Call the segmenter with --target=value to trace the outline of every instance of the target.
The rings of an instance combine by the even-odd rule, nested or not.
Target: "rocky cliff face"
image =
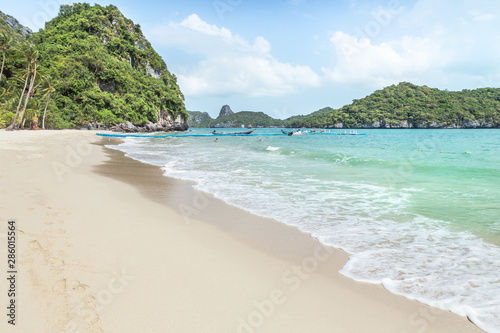
[[[178,114],[175,118],[170,114],[165,112],[159,121],[155,123],[150,122],[141,124],[133,124],[127,121],[127,122],[114,125],[115,126],[107,126],[100,123],[88,123],[83,125],[82,128],[84,130],[111,130],[117,132],[139,133],[150,132],[159,132],[180,131],[184,131],[188,129],[188,125],[183,116]]]
[[[385,121],[377,121],[368,124],[364,124],[360,126],[348,127],[341,123],[337,123],[333,125],[328,127],[329,128],[343,129],[352,128],[375,129],[444,129],[464,129],[487,128],[495,128],[495,123],[482,121],[482,122],[475,120],[462,121],[462,122],[458,124],[453,123],[451,124],[447,124],[439,122],[422,122],[406,121],[389,123]]]
[[[22,36],[25,38],[29,38],[33,33],[31,29],[20,24],[17,19],[0,11],[0,19],[2,19],[6,24],[8,26],[13,30],[17,32]]]
[[[224,105],[221,109],[220,114],[219,112],[219,117],[222,117],[234,114],[234,113],[229,106],[230,105]]]
[[[193,111],[188,111],[189,117],[188,121],[188,125],[191,127],[208,127],[208,124],[213,120],[207,112]]]

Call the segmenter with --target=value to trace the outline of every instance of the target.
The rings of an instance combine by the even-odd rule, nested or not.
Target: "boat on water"
[[[358,134],[357,130],[350,130],[348,133],[347,130],[345,130],[342,134],[342,132],[338,134],[341,135],[364,135],[362,134]]]
[[[291,130],[290,132],[285,132],[282,128],[281,132],[286,135],[291,136],[307,134],[309,132],[307,131],[301,131],[301,129],[299,129],[296,131]]]
[[[298,130],[292,133],[291,135],[295,136],[298,135],[303,135],[308,133],[308,131],[301,131],[299,128]]]
[[[252,130],[240,132],[235,132],[231,133],[221,132],[219,133],[214,130],[212,133],[214,135],[246,135],[250,134],[254,131],[256,131],[253,128]]]

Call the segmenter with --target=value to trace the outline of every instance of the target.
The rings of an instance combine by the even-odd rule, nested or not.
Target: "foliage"
[[[167,111],[174,116],[180,115],[188,117],[184,104],[184,98],[178,86],[176,77],[168,71],[166,64],[143,35],[140,26],[123,16],[117,7],[111,5],[106,7],[79,3],[71,5],[62,5],[58,17],[46,23],[45,28],[34,34],[29,41],[35,44],[39,53],[38,64],[40,75],[50,75],[53,87],[49,100],[47,92],[40,89],[32,97],[39,103],[42,114],[48,100],[48,113],[45,121],[48,128],[71,128],[87,122],[97,122],[108,124],[130,121],[135,124],[158,120],[161,111]],[[13,91],[22,89],[18,79],[22,74],[21,69],[26,70],[26,59],[14,57],[14,53],[8,50],[6,67],[4,73],[11,85],[16,86]],[[0,103],[6,111],[11,110],[5,97]],[[16,33],[10,28],[11,35]],[[5,23],[0,16],[0,23]]]
[[[466,121],[475,120],[481,123],[490,123],[495,127],[500,127],[500,88],[484,88],[472,90],[464,90],[460,92],[450,92],[424,86],[417,86],[407,82],[403,82],[397,85],[393,85],[377,91],[363,99],[355,100],[351,104],[338,109],[323,109],[307,116],[290,117],[287,121],[287,127],[330,127],[342,123],[344,127],[360,127],[379,122],[397,126],[405,121],[409,124],[419,124],[440,123],[444,125],[460,124]]]
[[[244,111],[239,112],[225,116],[220,116],[213,120],[208,114],[194,111],[195,112],[189,112],[191,120],[201,117],[201,123],[190,121],[190,127],[238,127],[251,125],[254,127],[280,127],[284,125],[283,120],[275,119],[262,112]]]
[[[193,111],[188,111],[189,117],[188,123],[189,127],[201,128],[205,128],[209,127],[210,122],[214,121],[213,120],[207,112]]]

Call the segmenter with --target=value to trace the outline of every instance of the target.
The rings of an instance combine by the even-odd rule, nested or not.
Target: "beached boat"
[[[246,135],[250,134],[255,130],[252,130],[241,132],[226,133],[224,132],[218,133],[214,130],[212,133],[212,134],[217,135]]]

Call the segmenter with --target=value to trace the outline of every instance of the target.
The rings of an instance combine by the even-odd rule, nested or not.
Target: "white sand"
[[[357,283],[336,273],[346,260],[346,255],[339,250],[327,250],[305,234],[271,220],[256,217],[191,190],[189,184],[162,177],[157,169],[116,155],[107,168],[96,167],[108,160],[104,147],[94,144],[103,141],[92,131],[34,131],[12,132],[0,131],[0,234],[1,272],[7,276],[7,219],[16,219],[18,239],[17,244],[16,327],[7,324],[8,286],[5,277],[0,284],[1,332],[187,332],[308,332],[481,332],[466,319],[392,294],[379,286]],[[144,178],[144,188],[130,185]],[[165,203],[165,186],[171,202]]]

